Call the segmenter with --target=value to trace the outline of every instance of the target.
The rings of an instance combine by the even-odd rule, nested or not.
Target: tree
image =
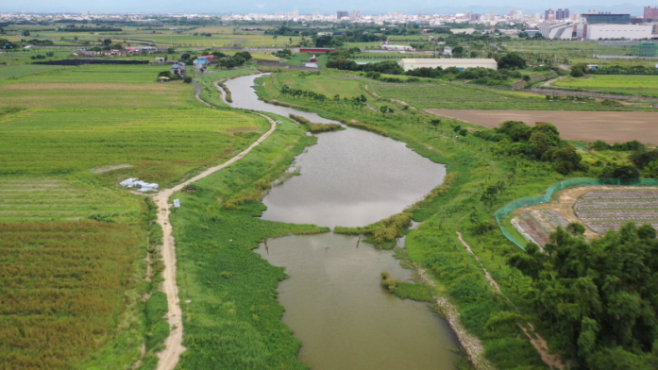
[[[490,207],[494,204],[493,203],[497,200],[498,188],[493,185],[489,185],[485,190],[481,196],[480,200]]]
[[[111,39],[104,39],[103,41],[103,45],[106,46],[107,46],[111,45],[112,41]]]
[[[431,118],[430,123],[435,129],[436,130],[438,129],[441,123],[441,120],[439,119],[432,119]]]
[[[581,224],[577,222],[572,222],[567,225],[566,230],[574,236],[579,236],[584,234],[585,232],[585,227]]]
[[[526,63],[525,59],[518,54],[519,53],[511,53],[507,54],[498,60],[498,69],[522,69],[526,67]]]
[[[460,46],[458,46],[452,49],[452,55],[456,57],[461,58],[462,57],[464,52],[464,48]]]
[[[28,30],[24,30],[22,33],[22,36],[26,37],[30,36],[30,32]]]
[[[186,83],[190,83],[192,82],[192,78],[190,77],[185,77],[183,82]]]
[[[574,359],[572,368],[581,370],[655,369],[658,351],[658,283],[654,280],[658,270],[658,242],[655,229],[650,225],[636,226],[630,223],[621,227],[619,231],[610,231],[602,238],[588,242],[581,238],[574,238],[568,231],[560,228],[552,234],[542,253],[535,245],[528,245],[525,252],[514,253],[509,258],[507,263],[532,279],[531,293],[527,296],[555,342],[566,356]],[[576,228],[570,224],[568,229]]]
[[[585,74],[583,70],[580,66],[573,66],[571,69],[570,76],[576,78],[583,77]]]

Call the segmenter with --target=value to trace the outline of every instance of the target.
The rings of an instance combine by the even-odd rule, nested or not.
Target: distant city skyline
[[[543,13],[549,7],[535,3],[530,8],[527,1],[509,0],[504,6],[475,1],[465,2],[459,7],[448,1],[413,0],[402,2],[390,0],[373,0],[355,1],[337,0],[332,2],[311,4],[307,1],[295,0],[280,0],[276,1],[258,0],[249,0],[238,2],[211,2],[196,0],[181,1],[165,0],[160,1],[150,0],[137,2],[124,0],[109,1],[51,0],[33,0],[29,2],[13,2],[0,5],[0,12],[29,12],[52,13],[62,12],[77,13],[129,13],[133,12],[150,13],[197,13],[201,14],[260,13],[274,14],[278,12],[288,12],[296,10],[301,14],[310,14],[314,13],[333,14],[340,10],[351,12],[357,10],[364,14],[383,14],[389,12],[399,12],[407,14],[422,12],[426,14],[450,14],[470,12],[503,14],[513,9],[519,9],[525,14]],[[618,0],[602,0],[589,3],[583,2],[573,6],[573,2],[557,0],[549,5],[552,9],[569,8],[572,14],[584,12],[591,9],[600,11],[623,12],[638,16],[643,14],[645,6],[656,6],[649,1],[626,1],[620,4]]]

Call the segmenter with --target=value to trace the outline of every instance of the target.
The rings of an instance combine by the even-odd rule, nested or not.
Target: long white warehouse
[[[645,39],[651,39],[653,26],[652,24],[586,24],[585,39],[587,40],[620,39],[634,40]]]
[[[449,58],[427,58],[423,59],[401,59],[400,64],[404,71],[412,70],[424,67],[431,68],[441,67],[443,69],[455,67],[461,70],[464,70],[468,68],[480,68],[497,69],[497,62],[493,59],[471,59]]]

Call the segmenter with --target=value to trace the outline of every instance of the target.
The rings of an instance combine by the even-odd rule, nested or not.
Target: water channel
[[[298,359],[314,370],[383,369],[454,370],[455,355],[450,349],[458,344],[447,323],[428,309],[424,303],[399,299],[380,287],[380,272],[387,271],[397,280],[412,281],[412,272],[401,267],[391,251],[378,250],[354,237],[329,233],[321,235],[291,236],[269,241],[267,250],[262,246],[255,251],[275,266],[283,266],[290,278],[279,284],[279,300],[286,310],[283,320],[302,343]],[[423,196],[443,181],[446,167],[432,162],[409,149],[402,143],[365,131],[349,128],[342,131],[320,134],[316,145],[310,147],[296,159],[294,166],[300,174],[273,188],[263,201],[268,208],[261,217],[268,220],[329,226],[364,226],[399,212]],[[233,95],[234,107],[271,112],[287,117],[290,113],[302,116],[316,123],[332,123],[316,114],[268,104],[259,100],[253,88],[256,75],[231,79],[225,83]]]

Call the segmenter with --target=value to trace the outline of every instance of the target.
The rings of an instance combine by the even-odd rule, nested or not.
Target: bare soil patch
[[[596,112],[574,111],[548,111],[490,110],[466,110],[426,109],[428,113],[456,119],[489,128],[497,128],[503,122],[509,120],[522,121],[531,126],[538,122],[550,122],[558,128],[562,137],[568,139],[589,141],[602,140],[610,143],[637,140],[644,143],[658,144],[658,113],[652,112]]]
[[[90,172],[99,174],[108,172],[120,169],[130,168],[134,167],[133,165],[129,164],[121,164],[119,165],[109,166],[105,166],[93,169],[90,170]]]

